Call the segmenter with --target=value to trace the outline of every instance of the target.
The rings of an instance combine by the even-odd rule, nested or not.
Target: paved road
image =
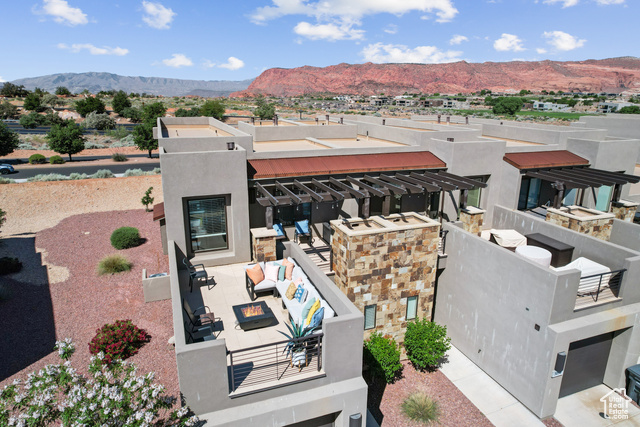
[[[160,161],[145,163],[122,162],[124,163],[105,165],[86,165],[82,166],[64,165],[53,166],[43,165],[42,167],[25,169],[21,170],[19,165],[15,167],[16,173],[1,176],[13,179],[25,179],[40,174],[56,173],[69,176],[72,173],[81,173],[92,174],[101,169],[106,169],[110,170],[115,174],[119,174],[123,173],[128,169],[141,169],[144,171],[149,171],[160,166]]]
[[[74,161],[91,161],[103,159],[110,159],[113,157],[110,155],[98,155],[94,156],[74,155],[73,157]],[[14,167],[19,167],[21,163],[23,164],[28,163],[28,157],[23,158],[0,159],[0,163],[5,163],[14,165]],[[126,154],[126,157],[132,160],[135,158],[148,158],[148,154],[141,152],[141,154]],[[68,161],[68,155],[61,155],[65,161]],[[34,154],[38,153],[37,149],[32,151]],[[159,155],[155,154],[154,156],[157,160],[158,156]],[[43,167],[47,167],[47,165],[43,165]]]
[[[39,126],[33,129],[26,129],[16,121],[4,121],[5,125],[10,129],[19,134],[34,134],[45,135],[51,128],[51,126]],[[83,134],[90,134],[97,133],[103,136],[106,132],[105,130],[85,129]],[[119,124],[115,126],[124,127],[130,132],[139,124]]]

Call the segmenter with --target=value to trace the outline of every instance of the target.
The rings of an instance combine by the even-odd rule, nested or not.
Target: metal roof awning
[[[550,168],[576,166],[586,166],[590,164],[588,160],[569,151],[565,150],[555,150],[551,151],[519,152],[507,153],[503,158],[504,161],[521,170],[531,169]]]

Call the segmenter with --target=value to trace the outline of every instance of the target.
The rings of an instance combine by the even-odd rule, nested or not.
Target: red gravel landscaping
[[[415,370],[409,362],[403,362],[403,377],[392,384],[377,384],[369,387],[368,406],[371,413],[384,426],[397,426],[416,427],[425,425],[408,419],[403,413],[401,405],[405,398],[414,392],[419,391],[426,393],[438,403],[440,410],[440,416],[437,425],[448,426],[492,426],[491,422],[483,415],[443,373],[438,370],[434,372],[422,372]]]
[[[131,319],[135,325],[146,330],[153,338],[139,350],[138,354],[128,359],[138,365],[140,375],[152,371],[157,372],[156,381],[165,386],[169,395],[179,398],[179,392],[174,347],[166,342],[173,334],[171,301],[145,303],[141,283],[142,269],[146,268],[149,274],[168,271],[168,259],[162,252],[159,224],[153,222],[151,213],[139,210],[102,212],[78,215],[64,219],[57,225],[36,234],[35,247],[45,249],[47,263],[68,268],[70,277],[64,282],[39,286],[7,279],[13,295],[9,300],[0,302],[3,328],[0,337],[0,386],[7,384],[17,377],[24,378],[27,373],[59,360],[53,349],[55,339],[72,338],[78,349],[72,359],[73,365],[83,371],[90,359],[88,344],[100,326],[121,319]],[[138,227],[144,243],[138,247],[119,251],[110,245],[110,233],[122,226]],[[115,252],[125,256],[134,264],[131,271],[114,275],[99,276],[96,271],[99,260]]]

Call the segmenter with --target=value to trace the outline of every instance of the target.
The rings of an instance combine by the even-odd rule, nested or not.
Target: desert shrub
[[[408,323],[405,334],[404,345],[409,359],[417,369],[431,369],[437,365],[439,361],[451,347],[450,343],[450,339],[446,334],[446,326],[442,326],[423,318]]]
[[[0,257],[0,275],[14,273],[19,272],[22,268],[22,264],[18,258],[8,257]]]
[[[137,168],[135,169],[129,169],[125,171],[124,176],[125,177],[139,176],[143,176],[147,174],[141,169]]]
[[[364,342],[364,363],[368,366],[370,374],[374,377],[383,379],[388,383],[392,383],[399,377],[402,366],[400,359],[400,351],[397,344],[393,338],[385,337],[380,333],[373,333],[370,338]]]
[[[30,143],[20,143],[17,148],[19,150],[35,150],[36,148]]]
[[[105,113],[100,114],[95,112],[92,112],[87,115],[83,125],[85,128],[102,130],[107,129],[111,129],[115,128],[116,124],[115,120]]]
[[[414,392],[403,401],[401,406],[404,414],[409,418],[426,424],[434,422],[437,422],[440,414],[439,406],[437,402],[424,393],[420,392]]]
[[[98,268],[98,273],[101,275],[110,274],[114,274],[131,270],[133,264],[127,260],[129,259],[121,255],[115,254],[106,257],[102,259],[99,263]]]
[[[64,159],[60,156],[59,155],[55,155],[51,157],[50,158],[49,160],[50,164],[63,164],[65,163]]]
[[[121,153],[115,153],[113,154],[112,155],[112,160],[116,162],[124,162],[128,160],[127,156],[125,154]]]
[[[154,175],[161,174],[161,169],[160,167],[156,167],[151,171],[148,172],[148,175]]]
[[[99,170],[95,173],[91,175],[90,174],[90,178],[112,178],[115,176],[114,175],[111,171],[106,169],[101,169],[103,170]]]
[[[97,149],[104,148],[108,147],[104,144],[95,142],[88,141],[85,141],[84,144],[85,149]]]
[[[69,177],[66,176],[61,174],[49,173],[51,174],[39,174],[34,176],[27,179],[28,182],[41,182],[56,181],[60,181],[69,180]]]
[[[142,243],[141,242],[140,235],[138,229],[134,227],[122,227],[115,230],[112,234],[110,240],[113,247],[117,249],[126,249],[138,246]]]
[[[14,179],[0,177],[0,184],[12,184],[16,182]]]
[[[134,143],[133,135],[130,134],[125,137],[121,139],[118,141],[113,142],[110,146],[114,148],[125,147],[131,147],[135,146],[135,141]]]
[[[88,177],[88,175],[84,173],[74,173],[76,172],[69,174],[69,179],[72,180],[76,180],[87,179]]]
[[[116,320],[115,324],[106,324],[101,328],[96,330],[96,334],[89,344],[90,353],[95,355],[101,352],[104,354],[104,360],[107,364],[111,364],[115,359],[124,360],[136,354],[138,351],[150,338],[146,331],[135,326],[131,320]]]
[[[113,129],[107,130],[105,131],[105,135],[109,136],[115,139],[122,139],[128,136],[130,133],[125,126],[117,126]]]
[[[46,158],[44,155],[37,153],[32,155],[31,155],[28,160],[30,164],[42,164],[46,163]]]

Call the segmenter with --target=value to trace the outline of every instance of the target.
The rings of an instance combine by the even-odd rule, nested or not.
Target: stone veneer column
[[[403,343],[406,326],[407,297],[417,296],[418,300],[416,317],[431,319],[437,264],[437,251],[440,227],[439,223],[421,215],[410,213],[403,216],[419,218],[415,222],[420,224],[399,226],[380,217],[369,218],[378,226],[368,229],[362,226],[349,228],[339,220],[330,222],[334,232],[332,243],[333,267],[335,273],[334,282],[363,313],[365,306],[376,304],[376,327],[365,331],[365,340],[375,331],[392,337],[399,343]],[[399,215],[392,215],[386,218],[391,220]],[[363,221],[355,218],[348,221]]]
[[[460,214],[460,220],[462,223],[464,230],[476,235],[480,236],[481,235],[484,217],[486,211],[470,206],[464,209],[461,209]]]
[[[252,256],[253,262],[274,261],[276,260],[276,240],[277,234],[276,230],[264,228],[255,228],[250,230],[252,238]]]
[[[616,219],[618,219],[629,222],[633,222],[633,220],[637,211],[639,203],[632,202],[628,201],[621,200],[617,202],[612,202],[611,207],[611,213],[613,213]]]
[[[580,233],[589,235],[605,241],[609,241],[614,218],[613,214],[599,211],[578,206],[570,206],[559,209],[549,208],[547,210],[546,221],[575,231]]]

